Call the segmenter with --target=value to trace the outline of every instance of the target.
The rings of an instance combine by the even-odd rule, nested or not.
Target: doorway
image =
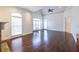
[[[65,32],[71,33],[72,32],[71,28],[72,30],[72,21],[71,16],[67,16],[66,18],[65,16]]]

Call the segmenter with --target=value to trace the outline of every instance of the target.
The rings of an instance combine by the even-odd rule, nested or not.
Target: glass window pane
[[[12,16],[11,25],[12,29],[11,27],[11,34],[12,36],[20,34],[22,34],[22,18],[21,17],[17,17],[16,15],[16,17]]]
[[[41,20],[36,18],[34,18],[33,21],[33,30],[37,30],[41,29]]]
[[[44,29],[47,29],[47,20],[45,18],[44,23]]]

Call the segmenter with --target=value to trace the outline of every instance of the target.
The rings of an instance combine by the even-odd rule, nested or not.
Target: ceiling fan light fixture
[[[49,7],[48,12],[51,13],[52,13],[54,9],[50,9]]]

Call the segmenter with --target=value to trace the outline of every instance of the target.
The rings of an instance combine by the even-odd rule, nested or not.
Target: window
[[[45,19],[44,22],[44,29],[47,29],[47,19]]]
[[[11,34],[12,36],[22,34],[22,15],[18,13],[12,13],[11,18]]]
[[[42,23],[40,19],[36,18],[34,18],[33,21],[33,30],[37,30],[41,29],[41,25]]]

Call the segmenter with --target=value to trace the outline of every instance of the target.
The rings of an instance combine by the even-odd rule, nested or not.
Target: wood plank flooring
[[[23,36],[18,38],[12,39],[7,40],[7,42],[9,46],[11,51],[14,52],[73,52],[77,51],[76,46],[76,44],[72,35],[72,34],[59,31],[55,31],[45,30],[39,30],[41,31],[36,31],[31,34]]]

